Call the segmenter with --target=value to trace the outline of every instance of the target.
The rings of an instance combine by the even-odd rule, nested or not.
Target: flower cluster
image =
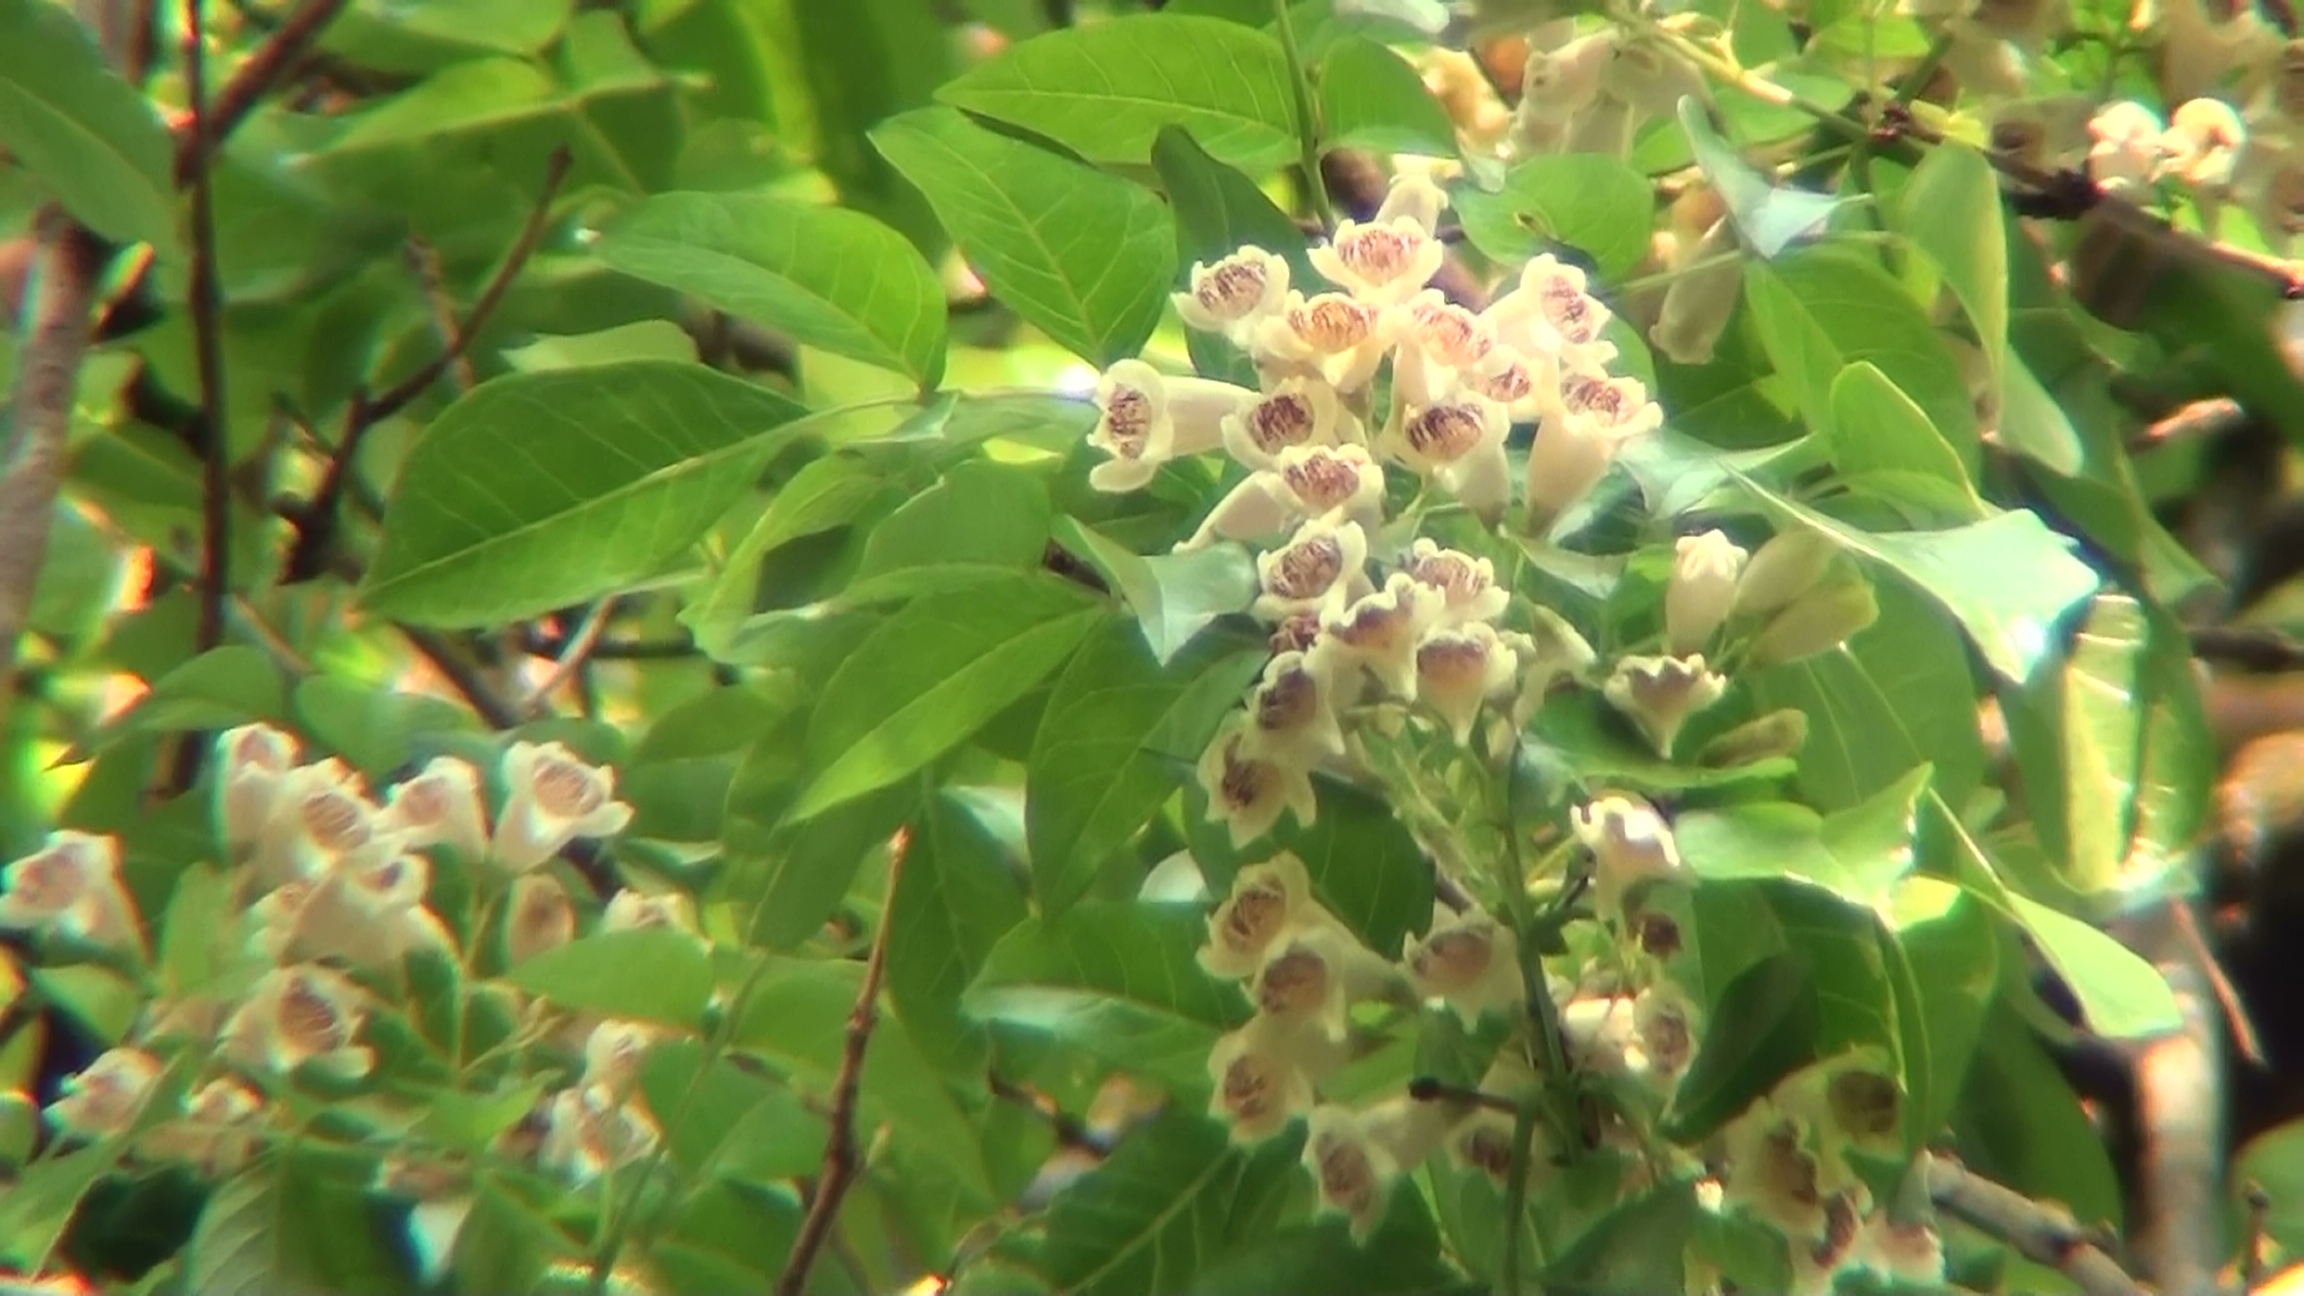
[[[407,959],[426,956],[475,971],[495,938],[508,967],[574,939],[579,921],[574,900],[543,864],[575,841],[621,833],[633,811],[614,797],[613,770],[587,763],[559,743],[512,743],[496,769],[505,793],[490,810],[479,768],[442,756],[374,798],[357,772],[333,757],[302,764],[294,736],[260,723],[221,734],[213,816],[238,918],[211,937],[222,970],[205,986],[163,992],[122,1043],[67,1080],[46,1116],[61,1136],[86,1140],[133,1133],[137,1155],[189,1163],[208,1174],[225,1174],[252,1156],[277,1112],[276,1095],[297,1082],[359,1084],[380,1065],[368,1028],[378,1013],[397,1013]],[[566,1040],[580,1063],[568,1086],[541,1101],[530,1136],[514,1129],[503,1144],[576,1181],[591,1178],[653,1146],[656,1125],[634,1088],[640,1060],[655,1033],[631,1022],[565,1020],[538,1000],[529,1007],[529,1040]],[[147,929],[121,877],[115,840],[66,831],[0,873],[0,927],[103,949],[137,967],[148,960]],[[461,867],[476,893],[499,896],[460,940],[432,906],[435,857]],[[601,930],[671,925],[695,929],[686,899],[624,891],[612,897],[599,921]],[[173,1057],[193,1062],[177,1108],[146,1114]],[[515,1027],[518,993],[495,984],[471,989],[506,1002],[506,1029]]]

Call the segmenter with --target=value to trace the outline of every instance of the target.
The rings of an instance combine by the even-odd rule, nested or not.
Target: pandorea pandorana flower
[[[1272,379],[1294,376],[1320,379],[1346,396],[1359,391],[1373,378],[1387,351],[1383,308],[1342,293],[1323,293],[1308,297],[1292,290],[1282,308],[1259,326],[1253,351],[1260,368]]]
[[[341,974],[313,963],[275,969],[263,976],[222,1027],[220,1044],[225,1057],[250,1070],[287,1074],[308,1063],[326,1074],[350,1080],[367,1074],[374,1064],[373,1051],[355,1044],[364,1018],[361,990]]]
[[[1526,1002],[1526,987],[1519,964],[1517,939],[1513,931],[1476,907],[1457,913],[1437,904],[1430,930],[1422,937],[1405,937],[1402,962],[1419,996],[1443,1000],[1470,1030],[1485,1011],[1511,1009]]]
[[[539,1164],[577,1184],[588,1183],[609,1170],[631,1163],[654,1148],[659,1136],[653,1121],[604,1087],[591,1085],[567,1089],[554,1096],[548,1108],[545,1133],[539,1153]]]
[[[533,873],[520,876],[513,884],[504,934],[507,964],[515,966],[546,951],[566,944],[575,938],[576,918],[573,903],[561,883],[546,873]]]
[[[1383,589],[1357,599],[1345,607],[1323,612],[1322,628],[1344,662],[1367,669],[1392,695],[1411,701],[1417,697],[1417,647],[1439,614],[1445,597],[1402,571],[1390,575]]]
[[[1382,1219],[1401,1167],[1364,1127],[1358,1113],[1341,1106],[1325,1105],[1314,1108],[1309,1117],[1310,1130],[1303,1153],[1303,1162],[1311,1171],[1317,1185],[1320,1212],[1342,1215],[1348,1222],[1355,1242],[1365,1242]]]
[[[1440,210],[1447,204],[1446,194],[1428,179],[1406,171],[1396,178],[1381,208],[1369,222],[1343,220],[1329,243],[1309,250],[1311,266],[1328,280],[1348,290],[1358,300],[1377,306],[1398,305],[1415,295],[1438,272],[1446,252],[1434,234]]]
[[[1300,859],[1285,851],[1264,862],[1243,867],[1235,877],[1230,895],[1208,918],[1208,938],[1198,955],[1199,964],[1212,976],[1236,980],[1250,976],[1260,966],[1267,951],[1292,931],[1328,920],[1312,897],[1309,878]]]
[[[120,1047],[104,1052],[80,1072],[63,1079],[60,1096],[47,1109],[48,1120],[62,1133],[85,1139],[96,1139],[129,1129],[164,1069],[158,1059],[136,1048]]]
[[[221,771],[217,784],[218,805],[217,818],[223,841],[237,849],[255,842],[272,815],[283,781],[301,753],[296,737],[266,724],[254,724],[226,730],[217,740]]]
[[[183,1119],[155,1128],[140,1140],[138,1149],[148,1155],[193,1163],[203,1175],[214,1177],[230,1174],[252,1160],[260,1147],[259,1127],[265,1108],[262,1095],[234,1078],[222,1077],[212,1080],[185,1097]]]
[[[1332,647],[1323,641],[1308,651],[1285,651],[1274,656],[1247,700],[1256,750],[1274,759],[1305,767],[1345,754],[1345,746],[1338,718],[1337,674]]]
[[[333,756],[289,771],[282,779],[271,812],[257,840],[253,863],[258,881],[269,888],[296,880],[316,878],[345,857],[371,849],[392,849],[390,839],[380,841],[379,809],[371,802],[357,773]]]
[[[1298,375],[1281,378],[1261,395],[1250,394],[1250,398],[1220,420],[1219,433],[1223,449],[1244,466],[1259,469],[1277,468],[1279,456],[1290,449],[1361,443],[1365,437],[1357,417],[1341,406],[1333,389],[1323,379]]]
[[[1708,668],[1701,653],[1684,657],[1628,656],[1621,658],[1603,688],[1603,695],[1610,704],[1634,721],[1662,756],[1669,757],[1677,734],[1689,717],[1719,701],[1726,691],[1726,679]]]
[[[114,838],[61,829],[50,834],[44,849],[9,863],[0,874],[0,929],[48,933],[102,947],[142,949],[143,935],[133,902],[118,877],[118,847]]]
[[[1508,695],[1518,676],[1518,655],[1500,638],[1496,629],[1484,622],[1471,622],[1456,628],[1433,628],[1416,647],[1417,698],[1440,715],[1459,744],[1468,743],[1481,708],[1488,700]]]
[[[545,863],[575,839],[609,837],[621,832],[633,817],[631,806],[613,799],[614,773],[611,767],[588,765],[561,743],[514,742],[503,756],[502,773],[510,790],[494,839],[494,856],[502,865],[521,873]]]
[[[1419,537],[1413,544],[1402,569],[1421,584],[1439,592],[1443,599],[1434,624],[1451,629],[1472,622],[1493,622],[1509,606],[1510,594],[1496,585],[1491,560],[1440,547],[1432,538]]]
[[[1339,924],[1300,925],[1268,949],[1247,989],[1261,1016],[1293,1034],[1310,1034],[1332,1043],[1341,1042],[1346,1033],[1348,1008],[1355,997],[1381,982],[1385,974],[1382,964]]]
[[[1255,732],[1243,716],[1226,725],[1204,754],[1198,769],[1199,781],[1208,798],[1208,820],[1227,824],[1233,847],[1240,848],[1270,832],[1284,810],[1292,814],[1299,828],[1313,823],[1318,807],[1307,769],[1261,753],[1255,740]]]
[[[1242,343],[1262,319],[1276,310],[1289,291],[1290,269],[1285,259],[1250,245],[1212,264],[1195,263],[1190,271],[1188,292],[1173,294],[1171,300],[1187,327],[1221,334]]]
[[[2163,141],[2169,171],[2188,185],[2203,189],[2219,189],[2231,183],[2247,141],[2247,129],[2238,113],[2221,99],[2201,97],[2186,102],[2175,110]]]
[[[2166,160],[2163,143],[2165,128],[2156,113],[2133,101],[2119,101],[2102,108],[2088,124],[2092,142],[2088,157],[2089,176],[2104,190],[2116,192],[2150,185],[2159,177]]]
[[[1213,1088],[1209,1114],[1227,1123],[1232,1141],[1244,1144],[1260,1143],[1282,1132],[1293,1119],[1310,1110],[1315,1101],[1315,1065],[1324,1074],[1327,1068],[1319,1065],[1325,1052],[1315,1040],[1285,1031],[1271,1019],[1260,1015],[1219,1040],[1208,1061]]]
[[[1632,889],[1645,881],[1677,877],[1682,871],[1682,860],[1670,829],[1650,805],[1631,797],[1613,796],[1572,809],[1571,826],[1580,843],[1590,850],[1594,859],[1593,885],[1597,912],[1621,924],[1626,915],[1624,903]]]
[[[429,863],[419,855],[394,855],[375,859],[346,857],[316,879],[290,881],[270,892],[250,910],[261,924],[257,938],[268,955],[279,962],[338,957],[361,967],[391,967],[416,948],[447,949],[454,943],[446,930],[424,904],[430,877]]]
[[[1180,552],[1203,548],[1219,539],[1252,540],[1268,538],[1309,519],[1333,525],[1348,522],[1364,529],[1382,524],[1383,472],[1363,446],[1290,446],[1279,453],[1271,467],[1253,472],[1213,507],[1197,531],[1175,547]]]
[[[1149,484],[1161,466],[1172,459],[1213,451],[1221,446],[1223,420],[1256,399],[1256,392],[1218,381],[1194,377],[1168,377],[1139,359],[1118,360],[1104,372],[1095,399],[1102,416],[1087,442],[1110,457],[1090,470],[1089,483],[1098,490],[1117,494],[1138,490]]]
[[[677,892],[645,893],[626,888],[618,891],[606,905],[601,925],[601,931],[610,931],[667,928],[696,934],[700,931],[693,903],[686,895]]]
[[[1286,544],[1257,556],[1260,591],[1250,609],[1255,616],[1275,622],[1295,613],[1319,613],[1358,596],[1368,586],[1364,571],[1367,555],[1367,538],[1358,523],[1315,520],[1303,524]]]
[[[457,850],[466,860],[478,861],[488,850],[488,831],[482,802],[480,773],[467,761],[443,756],[430,761],[421,773],[392,787],[378,823],[380,830],[398,835],[405,849],[420,850],[443,844]]]

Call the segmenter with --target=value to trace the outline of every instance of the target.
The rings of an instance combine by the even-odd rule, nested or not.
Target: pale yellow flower
[[[622,832],[632,819],[632,807],[614,799],[614,768],[589,765],[560,743],[514,742],[502,758],[502,775],[510,791],[501,812],[493,844],[493,858],[514,872],[525,872],[548,862],[573,840],[610,837]]]

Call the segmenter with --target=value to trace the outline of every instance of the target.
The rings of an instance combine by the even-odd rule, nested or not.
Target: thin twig
[[[682,659],[698,655],[699,649],[691,638],[683,637],[657,640],[641,639],[619,639],[602,635],[586,655],[586,661],[646,660]],[[565,635],[550,635],[533,625],[523,625],[520,629],[520,650],[530,656],[557,658],[566,653],[572,637]]]
[[[203,5],[196,0],[186,4],[182,55],[189,111],[182,173],[191,190],[191,246],[188,273],[189,314],[197,367],[203,511],[201,595],[196,644],[203,652],[223,642],[225,606],[228,598],[231,507],[230,455],[221,342],[222,297],[218,282],[210,161],[214,134],[206,101]]]
[[[775,1296],[801,1296],[816,1256],[830,1236],[842,1199],[862,1165],[855,1127],[861,1071],[877,1015],[877,1002],[895,906],[884,903],[865,965],[864,977],[847,1025],[842,1061],[834,1084],[830,1115],[830,1134],[816,1185],[788,1262],[775,1287]],[[902,829],[890,844],[886,895],[894,898],[910,839]]]
[[[1057,1146],[1102,1158],[1112,1151],[1113,1141],[1090,1128],[1077,1117],[1065,1111],[1049,1096],[1035,1089],[1006,1079],[995,1072],[987,1072],[987,1088],[994,1098],[1025,1108],[1048,1122]]]
[[[1489,1094],[1477,1089],[1450,1085],[1433,1076],[1418,1076],[1411,1079],[1406,1086],[1407,1095],[1413,1100],[1420,1102],[1448,1102],[1468,1105],[1506,1114],[1517,1114],[1520,1105],[1513,1100],[1499,1095]]]
[[[2261,673],[2276,673],[2304,669],[2304,644],[2276,630],[2268,628],[2224,627],[2198,627],[2188,631],[2194,655],[2209,662]]]
[[[2269,1195],[2260,1184],[2250,1180],[2244,1187],[2244,1202],[2246,1214],[2238,1265],[2242,1296],[2247,1296],[2264,1282],[2263,1244],[2271,1202]]]
[[[517,707],[497,693],[474,664],[465,658],[444,636],[426,628],[396,623],[397,627],[420,655],[424,656],[491,727],[502,730],[517,727],[525,718]]]
[[[2221,1213],[2223,1054],[2219,1025],[2223,1018],[2195,945],[2185,941],[2178,900],[2161,909],[2148,908],[2124,918],[2115,934],[2150,960],[2174,993],[2181,1017],[2180,1030],[2146,1043],[2138,1052],[2135,1069],[2136,1119],[2140,1143],[2141,1220],[2131,1226],[2131,1248],[2144,1270],[2166,1296],[2211,1296],[2218,1291],[2224,1233]]]
[[[433,316],[434,327],[440,344],[444,350],[461,352],[457,339],[465,332],[457,322],[455,304],[445,285],[443,268],[437,251],[420,238],[411,238],[404,247],[403,254],[423,293]],[[467,390],[477,384],[477,375],[468,354],[459,353],[449,371],[458,389]]]
[[[187,123],[178,140],[176,174],[180,184],[186,182],[200,164],[200,155],[218,148],[345,6],[347,0],[305,0],[237,70],[207,110],[204,129],[197,123]],[[195,12],[199,7],[196,1],[186,7]]]
[[[590,609],[548,671],[528,692],[521,709],[539,717],[549,712],[551,696],[574,675],[592,652],[614,611],[617,599],[612,595],[602,598]]]
[[[1930,1153],[1925,1160],[1926,1184],[1936,1207],[2003,1241],[2032,1262],[2058,1269],[2088,1296],[2146,1296],[2146,1290],[2094,1242],[2065,1208],[2034,1201],[2009,1188],[1972,1174],[1959,1161],[1941,1153]]]
[[[27,329],[22,333],[11,422],[0,442],[0,716],[8,712],[18,641],[26,630],[34,591],[44,562],[55,503],[66,468],[68,435],[79,368],[90,339],[95,287],[108,254],[103,242],[56,206],[48,206],[37,215],[38,246],[32,262]]]
[[[2188,402],[2140,430],[2128,441],[2127,450],[2132,454],[2138,454],[2176,442],[2216,436],[2236,429],[2248,422],[2248,415],[2238,402],[2228,397],[2215,397]]]
[[[538,200],[502,264],[483,287],[463,321],[440,355],[368,403],[368,418],[376,423],[388,419],[414,401],[460,360],[503,299],[521,269],[540,243],[557,193],[565,181],[572,164],[572,152],[563,144],[552,153]]]

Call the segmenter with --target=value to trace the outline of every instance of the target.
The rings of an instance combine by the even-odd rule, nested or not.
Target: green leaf
[[[2111,1039],[2136,1039],[2169,1033],[2182,1027],[2182,1014],[2174,992],[2164,977],[2151,964],[2102,930],[2021,895],[2010,895],[2010,902],[2044,955],[2079,1000],[2087,1027],[2096,1034]]]
[[[1501,262],[1518,264],[1561,243],[1590,255],[1605,279],[1627,275],[1649,252],[1648,230],[1654,217],[1655,200],[1647,179],[1619,159],[1596,154],[1564,154],[1529,159],[1514,166],[1494,193],[1464,183],[1453,188],[1452,201],[1467,239],[1483,254]]]
[[[1929,150],[1900,193],[1894,214],[1901,232],[1932,260],[1965,310],[1995,374],[2006,357],[2009,316],[2009,267],[1999,178],[1986,158],[1975,150],[1955,144]]]
[[[2124,594],[2103,593],[2091,600],[2066,662],[2042,674],[2017,696],[2003,698],[2003,710],[2027,791],[2025,800],[2045,851],[2060,864],[2063,877],[2080,892],[2096,892],[2115,885],[2128,853],[2146,714],[2142,673],[2147,655],[2148,625],[2141,604]]]
[[[1057,1291],[1072,1296],[1198,1290],[1194,1280],[1204,1264],[1271,1230],[1296,1176],[1294,1151],[1282,1140],[1253,1150],[1234,1147],[1221,1127],[1199,1115],[1172,1106],[1150,1125],[1133,1133],[1111,1159],[1057,1197],[1051,1208],[1043,1264]]]
[[[1027,910],[1021,883],[1001,843],[949,791],[930,797],[914,826],[911,844],[891,904],[886,973],[889,998],[923,1052],[953,1072],[982,1067],[985,1044],[982,1030],[961,1015],[958,997],[984,965],[997,940],[1025,919]]]
[[[1875,264],[1851,249],[1823,246],[1799,250],[1778,261],[1747,265],[1744,281],[1747,304],[1767,354],[1789,386],[1811,427],[1822,432],[1833,426],[1832,387],[1843,368],[1867,360],[1924,411],[1930,423],[1953,448],[1971,479],[1979,469],[1981,454],[1972,401],[1957,366],[1934,326],[1900,285]]]
[[[229,951],[220,947],[232,933],[237,915],[233,902],[231,882],[209,864],[196,862],[177,875],[161,929],[159,963],[165,992],[171,999],[186,1000],[207,990],[220,979]]]
[[[2060,476],[2072,477],[2089,465],[2090,459],[2079,432],[2063,407],[2049,392],[2023,357],[2011,351],[2005,355],[2000,381],[2000,435],[2011,447]]]
[[[608,365],[639,359],[691,364],[699,362],[694,337],[670,320],[645,320],[591,332],[576,334],[542,334],[526,345],[504,349],[501,353],[506,363],[519,372],[530,372]]]
[[[106,723],[93,745],[99,746],[120,735],[181,732],[223,728],[260,720],[277,724],[286,723],[286,705],[280,672],[259,649],[238,645],[224,645],[184,661],[153,682],[151,688],[128,711]]]
[[[875,579],[935,567],[981,568],[983,573],[1031,570],[1039,565],[1047,547],[1052,511],[1045,482],[1038,472],[1012,465],[972,459],[957,465],[937,484],[904,504],[872,529],[848,593],[851,598]]]
[[[758,520],[737,544],[706,594],[683,608],[682,618],[707,656],[728,660],[745,626],[760,604],[763,567],[775,553],[792,543],[853,524],[890,486],[873,464],[858,455],[834,453],[812,459],[779,488]]]
[[[1794,706],[1808,715],[1811,731],[1798,760],[1800,788],[1810,803],[1828,812],[1852,807],[1899,783],[1917,766],[1934,763],[1936,787],[1949,797],[1963,800],[1982,781],[1985,759],[1975,722],[1976,686],[1957,632],[1915,595],[1897,587],[1879,589],[1880,619],[1837,651],[1744,674],[1743,681],[1758,713]]]
[[[1196,954],[1205,937],[1205,923],[1197,907],[1121,901],[1081,903],[1057,918],[1036,918],[1009,932],[994,946],[962,1004],[973,1016],[1046,1036],[1099,1060],[1189,1092],[1204,1092],[1208,1084],[1207,1058],[1220,1035],[1248,1020],[1249,1004],[1237,986],[1211,978],[1197,965]]]
[[[1165,664],[1156,660],[1134,624],[1110,617],[1093,629],[1056,684],[1035,739],[1026,774],[1026,819],[1036,894],[1045,913],[1059,916],[1083,893],[1111,854],[1141,827],[1182,783],[1218,725],[1263,667],[1264,652],[1227,641],[1206,641]]]
[[[1397,956],[1407,935],[1424,932],[1433,917],[1433,869],[1416,841],[1382,795],[1325,776],[1316,781],[1318,812],[1312,825],[1290,824],[1276,834],[1276,844],[1302,859],[1317,898],[1371,949],[1388,958]],[[1230,877],[1211,878],[1211,886],[1229,885]]]
[[[1410,63],[1386,46],[1362,36],[1348,34],[1330,45],[1316,72],[1324,148],[1358,148],[1390,153],[1411,153],[1446,158],[1456,155],[1456,132],[1453,122]]]
[[[1209,156],[1188,130],[1178,126],[1163,127],[1155,141],[1150,156],[1174,213],[1178,231],[1180,264],[1212,263],[1247,245],[1261,248],[1288,261],[1293,282],[1309,286],[1321,281],[1306,257],[1307,241],[1303,230],[1276,205],[1251,178]]]
[[[619,795],[633,805],[636,814],[626,833],[632,837],[676,841],[710,841],[722,837],[724,810],[735,771],[758,736],[785,719],[798,702],[763,688],[731,686],[707,689],[685,703],[660,713],[619,773]]]
[[[748,944],[788,949],[817,934],[840,903],[865,857],[881,847],[916,808],[918,792],[913,781],[902,781],[850,801],[823,814],[795,823],[788,810],[816,765],[805,756],[804,734],[812,716],[804,709],[786,714],[759,736],[737,766],[729,786],[722,842],[728,861],[725,885]]]
[[[358,0],[327,30],[320,47],[361,66],[386,71],[426,71],[478,53],[529,54],[541,50],[563,31],[573,7],[572,0]]]
[[[175,245],[174,146],[150,101],[112,71],[97,43],[67,9],[41,0],[0,0],[0,148],[51,190],[71,214],[100,234],[124,243],[147,242],[166,251]]]
[[[1924,1086],[1914,1077],[1915,1098],[1908,1114],[1908,1133],[1914,1140],[1934,1139],[1959,1097],[1999,988],[2001,943],[1986,906],[1979,899],[1939,878],[1911,877],[1900,883],[1885,914],[1913,967],[1929,969],[1917,979],[1918,998],[1912,1023],[1925,1039],[1929,1067]]]
[[[1679,121],[1688,139],[1696,161],[1721,197],[1744,245],[1766,260],[1775,260],[1794,242],[1818,229],[1848,199],[1792,188],[1777,187],[1738,154],[1712,127],[1701,104],[1693,97],[1684,97],[1679,104]]]
[[[2304,1119],[2287,1121],[2252,1138],[2238,1154],[2231,1181],[2235,1186],[2252,1183],[2262,1188],[2271,1203],[2264,1224],[2265,1237],[2278,1244],[2284,1252],[2292,1254],[2304,1245]]]
[[[2094,593],[2100,583],[2094,571],[2072,552],[2072,543],[2049,529],[2036,513],[2021,509],[1961,527],[1936,531],[1866,532],[1774,494],[1737,472],[1738,479],[1777,514],[1822,531],[1842,547],[1894,572],[1960,624],[1989,666],[2003,678],[2020,685],[2054,649],[2057,624],[2071,608]]]
[[[1176,272],[1173,222],[1164,204],[1142,187],[980,127],[949,107],[912,111],[873,130],[872,143],[924,195],[996,297],[1059,344],[1099,366],[1136,354],[1157,323]],[[1138,20],[1125,19],[1080,30],[1082,34]]]
[[[1791,758],[1775,757],[1730,767],[1714,768],[1664,760],[1597,696],[1590,691],[1563,691],[1547,699],[1524,743],[1516,777],[1553,789],[1565,782],[1587,787],[1605,784],[1648,794],[1665,794],[1780,779],[1794,770]]]
[[[552,1260],[572,1255],[577,1249],[546,1219],[505,1187],[502,1178],[483,1173],[474,1180],[471,1209],[456,1231],[448,1264],[461,1291],[471,1292],[528,1292],[538,1289]]]
[[[732,315],[783,331],[799,342],[904,373],[928,389],[942,378],[945,332],[944,292],[933,270],[905,237],[862,213],[780,199],[766,194],[672,193],[651,197],[607,228],[594,248],[603,261],[624,273],[686,293]]]
[[[315,674],[298,682],[293,693],[294,711],[312,738],[337,752],[368,777],[382,780],[414,757],[418,740],[423,736],[473,732],[474,724],[469,712],[446,699],[384,687],[366,687],[337,675]]]
[[[1673,1182],[1654,1188],[1609,1212],[1543,1273],[1544,1291],[1562,1296],[1614,1296],[1618,1293],[1673,1291],[1685,1287],[1685,1253],[1703,1215],[1687,1182]]]
[[[1094,162],[1143,163],[1162,127],[1185,126],[1217,159],[1248,168],[1271,168],[1295,156],[1298,127],[1287,61],[1278,41],[1260,31],[1211,19],[1173,15],[1132,15],[1048,33],[1025,41],[945,85],[938,97],[960,108],[1023,127],[1057,141]]]
[[[1832,382],[1829,398],[1832,413],[1831,450],[1835,467],[1857,488],[1881,482],[1892,498],[1914,499],[1932,506],[1930,512],[1956,518],[1979,519],[1987,508],[1977,495],[1958,454],[1928,420],[1928,415],[1874,365],[1859,361],[1848,366]]]
[[[670,1040],[651,1045],[640,1067],[639,1086],[651,1112],[660,1113],[666,1149],[674,1166],[693,1184],[721,1175],[772,1180],[814,1173],[820,1166],[828,1131],[792,1092],[720,1057],[707,1062],[706,1044],[696,1040]]]
[[[1098,568],[1135,613],[1155,660],[1164,665],[1190,644],[1198,633],[1218,617],[1247,610],[1259,586],[1254,564],[1245,547],[1228,541],[1180,554],[1141,556],[1069,517],[1058,520],[1056,531],[1063,543]]]
[[[649,928],[595,933],[542,953],[510,969],[505,980],[520,990],[546,998],[562,1009],[657,1022],[685,1029],[696,1028],[713,986],[711,965],[701,941],[692,934],[670,928]]]
[[[435,417],[406,455],[385,520],[379,551],[361,588],[364,605],[376,615],[447,627],[499,624],[588,600],[649,578],[689,546],[750,487],[751,479],[788,438],[776,430],[798,417],[801,408],[773,391],[696,366],[637,360],[622,365],[511,375],[485,383]]]
[[[1675,818],[1673,836],[1689,869],[1700,879],[1720,880],[1780,877],[1813,885],[1861,904],[1876,886],[1858,878],[1823,844],[1824,819],[1806,806],[1780,802],[1750,802],[1712,810],[1692,810]]]
[[[808,729],[806,749],[818,773],[788,814],[799,821],[906,777],[963,741],[1059,667],[1098,619],[1098,611],[1074,587],[1034,575],[1016,575],[921,598],[904,607],[866,637],[827,684]]]
[[[1987,1024],[1951,1126],[1963,1160],[1971,1171],[2036,1199],[2064,1204],[2080,1219],[2103,1224],[2117,1235],[2122,1219],[2122,1192],[2103,1134],[2032,1030],[2004,1003],[1997,1006]]]
[[[1671,1128],[1675,1140],[1698,1140],[1725,1123],[1781,1079],[1814,1058],[1814,1043],[1821,1028],[1812,970],[1797,955],[1788,952],[1772,955],[1749,967],[1728,983],[1711,1010],[1703,1042],[1673,1097]]]
[[[315,1157],[292,1154],[280,1160],[261,1162],[224,1183],[209,1198],[183,1254],[182,1269],[186,1289],[223,1296],[252,1296],[285,1291],[322,1291],[337,1294],[406,1291],[409,1280],[379,1244],[370,1224],[368,1203],[362,1188],[322,1173]]]

